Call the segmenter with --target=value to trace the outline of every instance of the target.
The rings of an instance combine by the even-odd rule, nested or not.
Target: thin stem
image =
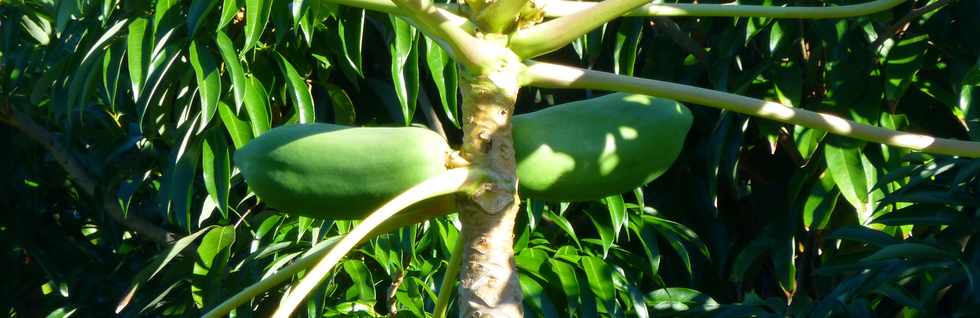
[[[460,191],[476,174],[471,174],[468,168],[457,168],[445,172],[420,183],[400,194],[373,212],[349,232],[334,246],[327,253],[303,278],[291,291],[281,303],[279,307],[273,315],[274,318],[287,318],[307,297],[310,293],[342,258],[376,227],[396,213],[420,201],[430,198]]]
[[[445,318],[449,302],[457,281],[462,260],[464,243],[463,240],[463,236],[460,234],[453,249],[451,257],[447,266],[446,274],[443,278],[433,313],[433,318]]]
[[[943,7],[953,2],[953,0],[938,0],[923,6],[912,10],[898,21],[879,34],[878,38],[870,45],[871,48],[877,50],[886,40],[890,39],[896,35],[914,20],[925,14]]]
[[[610,21],[621,16],[631,10],[649,2],[649,0],[606,0],[594,4],[587,10],[578,11],[562,17],[525,29],[515,32],[511,38],[509,47],[519,56],[523,58],[531,58],[545,54],[563,47],[577,38]]]
[[[689,16],[712,17],[762,17],[808,19],[820,19],[853,17],[866,15],[886,10],[904,2],[907,0],[876,0],[870,2],[859,4],[829,7],[785,7],[754,5],[744,5],[732,3],[726,4],[647,4],[628,12],[625,16]],[[556,0],[544,3],[545,17],[560,17],[572,15],[579,12],[591,10],[600,3]]]
[[[863,140],[933,153],[969,157],[980,158],[980,143],[950,139],[936,138],[931,136],[901,132],[858,123],[835,116],[786,106],[781,104],[734,94],[674,83],[626,76],[603,72],[539,62],[530,62],[527,75],[530,85],[552,88],[581,88],[628,92],[655,96],[724,109],[777,121],[826,131],[831,133]]]
[[[477,18],[477,22],[484,32],[495,33],[502,33],[512,28],[517,19],[519,14],[529,0],[497,0],[481,10]]]
[[[403,12],[407,20],[415,25],[419,29],[437,41],[455,60],[470,70],[478,70],[491,65],[493,58],[485,49],[482,42],[460,27],[460,22],[453,17],[458,17],[443,9],[436,7],[430,0],[395,0],[394,2]]]
[[[687,33],[683,31],[677,23],[668,17],[652,17],[656,29],[667,34],[679,47],[691,54],[700,62],[704,63],[707,57],[707,52],[703,46],[690,37]]]

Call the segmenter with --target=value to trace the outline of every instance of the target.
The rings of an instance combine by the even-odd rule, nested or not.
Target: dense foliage
[[[0,219],[0,314],[16,317],[195,316],[300,256],[310,246],[350,230],[352,222],[293,217],[265,207],[249,190],[232,161],[233,151],[274,126],[312,121],[371,126],[424,125],[446,134],[451,144],[458,143],[460,118],[455,66],[441,49],[397,17],[320,1],[290,0],[71,0],[0,0],[0,148],[0,207],[6,215]],[[691,104],[695,121],[679,159],[668,172],[642,189],[590,203],[524,202],[517,232],[517,260],[527,316],[960,316],[980,316],[978,221],[980,161],[920,153],[847,139]],[[779,101],[787,105],[836,114],[864,123],[939,136],[980,141],[980,41],[980,1],[919,0],[867,17],[812,21],[759,18],[628,17],[609,24],[542,60],[684,83]],[[304,307],[307,316],[426,316],[431,309],[459,230],[452,215],[377,237],[344,260]],[[517,104],[520,113],[605,93],[577,90],[524,89]],[[288,284],[237,310],[236,317],[265,316],[276,307]],[[859,1],[764,1],[742,3],[809,5],[854,3]]]

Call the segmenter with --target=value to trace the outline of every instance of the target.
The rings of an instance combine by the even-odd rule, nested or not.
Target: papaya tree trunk
[[[464,250],[460,280],[458,301],[460,317],[522,317],[522,294],[516,270],[513,252],[514,224],[520,201],[517,194],[516,166],[511,128],[511,118],[519,87],[519,76],[523,66],[512,53],[495,66],[474,75],[463,75],[460,79],[463,101],[464,134],[461,154],[475,168],[482,169],[488,176],[473,195],[460,195],[459,202]]]

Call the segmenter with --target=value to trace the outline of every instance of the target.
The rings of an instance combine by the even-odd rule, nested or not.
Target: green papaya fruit
[[[273,129],[247,144],[236,152],[235,161],[252,190],[270,206],[295,214],[318,218],[343,219],[359,219],[397,195],[418,183],[447,170],[444,163],[450,149],[441,136],[427,129],[411,127],[352,127],[318,123],[314,124],[284,126]],[[455,207],[452,196],[442,196],[423,201],[410,208],[430,215],[432,210],[447,211]]]
[[[331,219],[358,219],[412,186],[446,170],[447,153],[451,150],[442,138],[430,130],[412,127],[390,128],[359,128],[320,123],[277,127],[249,143],[235,153],[235,161],[254,192],[269,205],[292,214]],[[664,172],[678,156],[692,121],[690,110],[675,101],[641,95],[612,94],[601,97],[554,106],[534,113],[518,115],[513,118],[513,131],[521,196],[554,201],[587,201],[629,191],[652,180]],[[397,216],[396,224],[410,224],[455,210],[455,199],[450,195],[423,200]]]
[[[586,201],[630,191],[653,180],[667,170],[680,153],[693,119],[689,109],[680,103],[672,100],[633,94],[614,93],[595,98],[553,106],[536,112],[518,115],[513,118],[513,132],[520,194],[525,197],[554,201]]]

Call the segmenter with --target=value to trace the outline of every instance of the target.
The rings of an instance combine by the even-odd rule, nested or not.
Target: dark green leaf
[[[187,30],[191,37],[195,35],[202,22],[218,4],[218,0],[193,0],[190,5],[187,15]]]
[[[928,226],[951,225],[958,225],[967,224],[969,221],[963,213],[941,206],[922,204],[915,204],[883,215],[873,220],[872,223],[896,226],[899,225],[924,225]]]
[[[433,81],[436,86],[444,112],[449,120],[455,127],[460,127],[457,94],[458,85],[457,80],[457,69],[456,64],[452,61],[447,52],[441,48],[436,41],[425,36],[426,54],[426,62]]]
[[[833,212],[835,210],[840,193],[837,189],[831,173],[824,172],[810,190],[803,207],[803,223],[806,228],[811,229],[825,229],[829,223]]]
[[[411,25],[400,18],[392,16],[390,20],[394,33],[394,37],[392,41],[389,45],[389,49],[391,53],[391,76],[401,109],[405,125],[409,125],[414,115],[418,93],[418,68],[417,47],[416,43],[417,33]]]
[[[864,164],[867,160],[859,147],[848,145],[841,146],[841,143],[833,142],[826,144],[824,151],[829,172],[844,198],[857,210],[859,221],[863,224],[867,221],[874,209],[874,202],[870,201],[869,190],[874,181],[869,179]]]
[[[194,70],[196,77],[201,106],[202,118],[201,127],[206,127],[210,122],[217,110],[221,92],[221,84],[219,71],[217,61],[208,48],[199,45],[194,41],[192,41],[189,50],[189,56],[191,65]]]
[[[203,143],[202,154],[202,170],[206,188],[209,194],[215,202],[224,219],[228,219],[228,198],[229,194],[231,173],[230,156],[226,141],[223,134],[219,130],[215,130],[206,137]]]
[[[148,20],[145,18],[136,18],[129,26],[127,41],[128,45],[127,54],[127,58],[129,74],[134,100],[138,99],[149,63],[152,41],[151,43],[152,36],[147,36],[148,30]]]
[[[590,289],[602,303],[607,313],[612,313],[615,307],[615,290],[612,281],[612,268],[607,264],[605,260],[595,256],[586,256],[582,258],[581,263],[587,277]]]
[[[902,97],[912,81],[912,77],[918,72],[923,60],[926,55],[924,51],[928,48],[929,37],[926,33],[919,35],[915,35],[905,36],[889,51],[885,66],[886,83],[885,88],[885,95],[888,100],[893,102],[897,101]]]
[[[353,283],[352,287],[346,291],[347,295],[347,299],[353,299],[365,301],[372,301],[376,300],[375,290],[373,285],[374,281],[371,276],[371,273],[368,267],[362,261],[356,260],[349,260],[344,262],[343,263],[343,268],[350,278]]]
[[[278,64],[285,78],[289,93],[289,98],[293,103],[295,112],[294,117],[297,117],[299,123],[311,123],[315,121],[315,112],[311,94],[305,81],[290,63],[282,55],[276,54]]]
[[[252,125],[247,121],[240,118],[241,115],[236,115],[229,105],[223,102],[219,102],[219,114],[223,124],[228,132],[236,149],[240,148],[253,138],[250,128]]]
[[[248,87],[245,94],[244,102],[251,124],[252,132],[253,136],[259,136],[271,128],[268,106],[268,99],[265,88],[259,80],[252,76],[248,76],[246,80]]]
[[[864,261],[874,261],[898,258],[920,259],[923,258],[943,258],[952,257],[951,253],[928,245],[917,243],[899,243],[884,247],[876,252],[862,259]]]
[[[246,92],[248,89],[248,84],[245,78],[245,73],[231,39],[226,36],[223,31],[218,30],[216,36],[216,41],[220,54],[231,80],[236,112],[239,111],[244,101]]]
[[[268,21],[273,2],[272,0],[245,0],[245,11],[246,15],[245,24],[245,45],[239,54],[244,54],[254,47],[259,43],[262,34]]]
[[[239,11],[240,7],[239,0],[223,0],[221,13],[219,22],[217,28],[219,32],[226,27],[235,17]]]
[[[365,21],[365,10],[360,9],[343,10],[344,14],[340,16],[340,20],[338,24],[337,32],[343,48],[342,55],[352,69],[356,71],[358,75],[363,76],[362,63],[362,45]]]
[[[210,307],[220,302],[223,293],[221,287],[226,275],[225,269],[229,260],[236,237],[235,226],[224,226],[211,229],[204,237],[197,250],[198,260],[194,264],[193,274],[195,275],[192,286],[192,294],[195,302],[199,308]]]

